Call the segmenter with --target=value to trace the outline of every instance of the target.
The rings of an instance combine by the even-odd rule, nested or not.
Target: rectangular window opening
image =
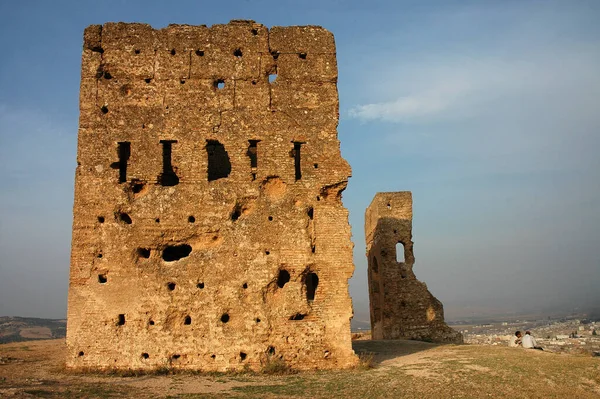
[[[158,180],[162,186],[174,186],[179,183],[179,179],[173,167],[172,162],[172,145],[178,141],[174,140],[161,140],[160,142],[163,146],[163,170]]]
[[[130,142],[118,142],[118,155],[119,159],[118,163],[119,171],[119,183],[123,183],[127,181],[127,164],[131,154],[131,147]]]
[[[247,152],[247,154],[250,160],[250,164],[252,177],[252,181],[256,179],[256,172],[258,164],[258,155],[257,146],[260,141],[261,140],[249,140],[249,144]]]
[[[228,177],[231,172],[231,163],[227,152],[223,144],[216,140],[207,140],[206,148],[208,159],[208,168],[207,173],[208,177],[208,181],[212,181]]]
[[[301,148],[302,144],[305,144],[302,142],[293,142],[294,146],[293,152],[295,169],[295,179],[296,181],[301,180],[302,176],[301,167]]]

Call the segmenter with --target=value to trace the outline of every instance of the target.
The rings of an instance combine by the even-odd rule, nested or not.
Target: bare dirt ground
[[[351,370],[308,372],[280,375],[269,375],[250,373],[232,375],[179,373],[164,375],[146,375],[130,377],[102,374],[77,374],[65,371],[64,366],[65,340],[48,340],[15,343],[0,345],[0,397],[15,398],[215,398],[219,397],[242,398],[282,398],[299,397],[322,398],[338,397],[351,398],[600,398],[600,358],[550,353],[512,348],[468,345],[438,345],[413,341],[354,341],[354,350],[364,358],[363,367]],[[365,367],[371,358],[374,368]]]

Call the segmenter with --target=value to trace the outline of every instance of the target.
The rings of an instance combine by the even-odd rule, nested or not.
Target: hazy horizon
[[[83,28],[111,21],[144,22],[158,28],[177,23],[214,25],[234,19],[252,19],[265,25],[321,25],[335,34],[339,70],[340,122],[338,130],[342,153],[354,171],[342,200],[350,212],[356,269],[350,284],[356,319],[368,321],[367,270],[363,225],[364,211],[377,191],[412,191],[414,206],[413,234],[416,275],[444,305],[447,320],[483,315],[548,312],[573,309],[597,309],[600,302],[600,178],[600,115],[598,108],[600,97],[600,1],[375,1],[365,4],[359,1],[247,1],[163,2],[107,0],[100,4],[71,1],[0,2],[0,42],[4,51],[0,67],[0,162],[4,175],[0,206],[0,315],[64,319],[66,313],[78,116],[78,101]]]

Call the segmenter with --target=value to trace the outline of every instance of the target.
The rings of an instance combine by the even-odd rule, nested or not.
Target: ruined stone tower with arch
[[[85,29],[81,76],[80,109],[67,332],[67,367],[74,369],[149,369],[164,367],[217,371],[256,368],[275,357],[298,369],[349,367],[357,363],[350,337],[351,302],[347,285],[354,269],[347,211],[340,200],[352,170],[341,156],[337,134],[338,110],[336,50],[332,33],[317,26],[267,28],[252,21],[233,21],[229,24],[206,26],[172,25],[158,31],[145,24],[107,23]]]
[[[462,343],[463,339],[461,334],[451,328],[445,323],[442,303],[430,293],[425,283],[418,280],[413,271],[415,261],[412,237],[412,192],[387,192],[377,193],[365,213],[365,228],[366,250],[368,261],[368,276],[370,307],[371,331],[373,339],[408,339],[441,342]]]

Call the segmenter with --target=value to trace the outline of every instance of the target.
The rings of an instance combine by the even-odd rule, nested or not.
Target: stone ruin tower
[[[146,24],[109,23],[87,27],[84,34],[72,249],[68,307],[67,368],[149,369],[171,367],[211,371],[259,368],[269,359],[280,358],[297,369],[349,367],[358,361],[351,347],[350,322],[352,307],[347,284],[354,270],[348,213],[340,199],[352,170],[340,154],[337,132],[338,115],[337,68],[333,34],[317,26],[267,28],[252,21],[233,21],[225,25],[203,26],[172,25],[159,31]]]
[[[443,305],[428,290],[426,285],[418,280],[413,272],[414,258],[412,236],[412,196],[410,192],[387,192],[376,194],[365,215],[365,234],[367,247],[369,295],[370,303],[371,329],[373,339],[412,339],[439,342],[462,343],[462,335],[451,328],[444,322]]]

